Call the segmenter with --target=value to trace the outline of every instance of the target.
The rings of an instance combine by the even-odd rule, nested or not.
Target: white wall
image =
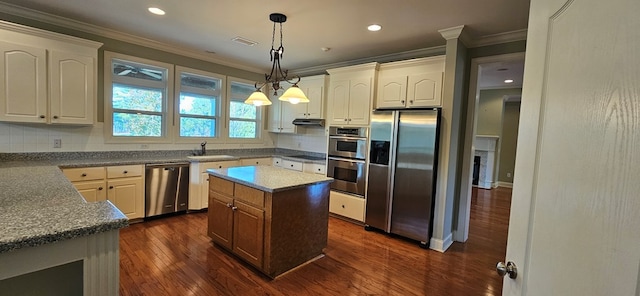
[[[145,144],[145,148],[140,144],[109,144],[104,142],[103,131],[103,122],[98,122],[91,126],[73,126],[29,125],[6,123],[0,122],[0,153],[44,152],[95,151],[115,151],[138,150],[180,150],[199,149],[199,144],[195,143],[187,144]],[[209,143],[206,149],[254,148],[267,148],[274,147],[274,137],[269,133],[265,131],[263,134],[264,142],[256,144],[225,144]],[[62,139],[62,148],[53,148],[53,143],[54,139]],[[304,147],[308,146],[305,141]]]

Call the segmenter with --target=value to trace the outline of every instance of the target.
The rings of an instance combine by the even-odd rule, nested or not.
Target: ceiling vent
[[[248,46],[253,46],[259,43],[256,42],[239,36],[236,37],[232,39],[232,41]]]

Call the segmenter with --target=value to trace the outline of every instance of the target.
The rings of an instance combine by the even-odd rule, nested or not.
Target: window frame
[[[223,102],[227,100],[226,96],[227,82],[227,76],[219,74],[176,65],[175,67],[174,94],[174,118],[175,116],[174,127],[175,143],[199,143],[205,141],[213,143],[218,143],[225,142],[225,137],[224,126],[225,121],[224,117],[225,113]],[[216,116],[214,116],[216,120],[216,137],[182,137],[180,134],[180,120],[182,117],[180,113],[180,94],[182,90],[181,80],[181,76],[183,73],[195,76],[201,76],[207,78],[220,79],[220,88],[216,103]],[[204,95],[212,95],[202,89],[187,87],[188,93],[192,93]],[[199,118],[196,116],[185,116],[192,118]]]
[[[256,120],[246,120],[249,121],[256,122],[256,138],[233,138],[229,136],[230,121],[232,120],[230,113],[230,106],[232,101],[231,91],[233,83],[239,83],[246,84],[251,86],[255,84],[255,81],[229,76],[227,76],[227,81],[225,105],[225,117],[224,132],[226,143],[231,143],[235,144],[242,143],[264,143],[265,113],[266,113],[265,106],[256,107]],[[238,102],[242,100],[234,100]]]
[[[170,100],[170,96],[173,92],[173,85],[174,65],[170,64],[118,53],[106,51],[104,53],[104,129],[103,133],[105,143],[172,143],[174,130],[172,126],[175,115],[173,105]],[[142,111],[141,114],[151,114],[156,115],[159,113],[162,115],[161,132],[161,137],[119,136],[113,136],[113,84],[119,84],[132,85],[144,88],[162,89],[163,93],[163,106],[161,112],[149,112]],[[165,70],[164,78],[161,82],[155,81],[134,80],[123,77],[114,77],[113,72],[113,60],[144,65],[154,68]]]

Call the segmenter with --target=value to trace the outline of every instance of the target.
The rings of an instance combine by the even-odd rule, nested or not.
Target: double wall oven
[[[328,163],[327,176],[334,178],[334,182],[331,183],[331,189],[351,194],[363,198],[365,193],[367,141],[367,133],[368,129],[364,127],[329,127],[329,134]]]

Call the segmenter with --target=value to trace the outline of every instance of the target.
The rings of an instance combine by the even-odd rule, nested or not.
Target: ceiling
[[[470,47],[481,45],[512,36],[525,36],[528,19],[529,0],[392,0],[335,0],[313,1],[278,0],[268,2],[257,0],[192,0],[188,1],[160,0],[0,0],[6,7],[27,9],[88,24],[93,28],[102,28],[135,36],[142,40],[151,40],[210,56],[210,59],[259,71],[267,71],[271,65],[269,58],[273,26],[269,18],[269,13],[278,12],[287,15],[288,20],[283,24],[283,42],[285,50],[281,63],[284,69],[301,69],[429,48],[444,45],[445,41],[437,30],[464,25],[462,40]],[[238,36],[257,42],[253,47],[231,41]],[[159,7],[167,12],[164,16],[153,15],[146,10],[150,6]],[[377,32],[368,32],[366,26],[374,23],[380,24],[383,29]]]

